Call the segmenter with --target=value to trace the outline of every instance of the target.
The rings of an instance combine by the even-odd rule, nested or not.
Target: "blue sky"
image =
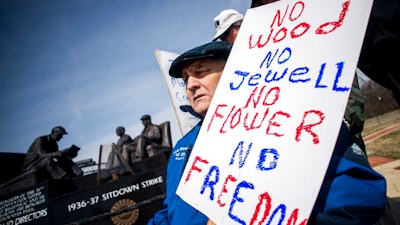
[[[76,160],[91,158],[97,159],[100,145],[115,142],[118,138],[115,133],[116,126],[125,126],[127,134],[133,137],[140,133],[143,127],[140,121],[141,114],[150,114],[154,123],[160,123],[167,120],[171,122],[174,143],[181,137],[170,99],[153,50],[160,50],[180,53],[210,41],[215,33],[213,19],[221,10],[232,8],[244,14],[250,5],[250,0],[235,0],[229,1],[203,0],[199,1],[185,0],[149,0],[145,1],[127,0],[110,1],[102,0],[71,0],[65,1],[43,0],[0,0],[0,127],[0,151],[25,153],[35,138],[39,136],[49,134],[52,126],[63,125],[69,133],[59,143],[60,150],[74,144],[82,148]]]

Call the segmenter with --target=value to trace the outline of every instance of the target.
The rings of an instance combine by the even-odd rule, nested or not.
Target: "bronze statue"
[[[141,135],[135,138],[137,140],[136,153],[136,160],[134,161],[139,161],[147,157],[147,153],[146,148],[147,146],[153,144],[153,143],[160,144],[162,143],[162,139],[161,128],[157,125],[153,124],[151,121],[151,116],[146,114],[141,117],[142,124],[144,125],[144,129],[142,130]]]
[[[110,169],[113,179],[115,179],[119,177],[125,170],[123,164],[120,160],[127,160],[125,161],[130,162],[132,161],[131,156],[131,148],[128,147],[133,143],[133,139],[127,134],[125,134],[125,128],[121,126],[120,126],[116,128],[116,134],[120,137],[117,141],[116,146],[115,144],[116,149],[113,149],[110,153],[108,157],[107,164],[107,169]],[[121,156],[125,159],[121,159],[120,157]],[[116,151],[118,151],[118,155],[117,153]]]
[[[35,170],[39,173],[43,173],[47,177],[50,179],[56,179],[69,178],[79,176],[83,174],[83,171],[77,166],[75,164],[71,159],[76,157],[80,148],[74,145],[69,148],[60,151],[57,142],[62,139],[63,135],[67,134],[66,130],[60,126],[56,126],[51,130],[51,134],[42,136],[35,139],[35,140],[30,147],[26,155],[23,166],[22,172],[26,172],[28,171]]]
[[[116,128],[116,135],[120,137],[117,142],[116,145],[121,151],[125,145],[130,143],[133,142],[132,138],[127,134],[125,134],[125,128],[121,126],[120,126]]]

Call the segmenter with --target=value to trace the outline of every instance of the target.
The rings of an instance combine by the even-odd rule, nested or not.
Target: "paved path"
[[[386,178],[387,184],[387,196],[398,199],[400,200],[400,160],[392,160],[392,161],[373,167],[374,170],[381,174]]]
[[[374,169],[376,171],[383,175],[386,179],[387,183],[387,196],[400,200],[400,160],[392,159],[381,157],[376,156],[372,156],[368,158],[371,165]],[[400,128],[400,122],[396,123],[383,129],[375,133],[369,135],[363,138],[365,143],[371,142],[380,137]]]

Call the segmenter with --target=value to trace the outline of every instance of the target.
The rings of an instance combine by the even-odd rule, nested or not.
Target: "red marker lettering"
[[[295,209],[294,209],[289,218],[288,221],[287,225],[295,225],[297,221],[298,215],[298,208],[297,208]],[[308,221],[309,220],[305,219],[298,225],[306,225]]]
[[[325,23],[320,26],[315,32],[317,34],[327,34],[334,31],[335,30],[342,25],[345,17],[349,9],[350,1],[349,1],[342,3],[342,10],[340,14],[339,13],[339,17],[338,21],[330,22]],[[329,29],[325,29],[330,26],[332,27]]]
[[[218,112],[219,108],[222,107],[227,107],[227,105],[225,104],[218,104],[216,108],[214,114],[213,114],[209,124],[208,127],[207,131],[209,131],[212,123],[214,119],[215,116],[219,118],[223,118],[223,115],[219,113]],[[223,133],[222,131],[221,133]]]
[[[185,179],[185,184],[190,178],[191,174],[193,170],[196,171],[201,172],[202,170],[198,167],[195,165],[199,162],[206,164],[210,163],[206,160],[201,158],[202,157],[196,156],[194,161],[193,162],[193,163]]]
[[[266,131],[266,134],[269,135],[273,135],[279,137],[284,136],[284,134],[280,134],[276,132],[270,133],[270,130],[272,126],[279,127],[282,125],[276,121],[275,118],[275,117],[280,115],[281,116],[286,116],[284,117],[289,118],[291,117],[290,114],[282,111],[278,111],[273,115],[269,121]]]
[[[256,221],[259,214],[260,215],[261,206],[264,205],[265,209],[261,211],[263,213],[262,216],[261,220],[257,223],[260,225],[264,223],[269,214],[271,208],[271,204],[272,200],[268,192],[266,192],[259,195],[259,201],[257,205],[252,218],[250,222],[250,225],[254,225]]]
[[[220,206],[220,207],[224,207],[226,204],[221,201],[221,197],[223,196],[223,193],[228,193],[228,191],[226,187],[226,186],[228,182],[229,181],[236,182],[237,180],[236,178],[231,175],[227,175],[229,176],[226,178],[224,183],[220,194],[219,194],[217,202]]]
[[[296,129],[296,135],[295,139],[298,143],[300,140],[300,136],[303,130],[309,133],[310,133],[313,138],[313,142],[314,144],[318,144],[319,143],[319,139],[317,134],[311,130],[314,126],[319,125],[321,124],[325,117],[324,113],[320,111],[316,110],[312,110],[304,112],[303,117],[303,119],[301,123]],[[305,123],[307,117],[311,116],[316,114],[319,119],[319,121],[314,123],[306,124]]]

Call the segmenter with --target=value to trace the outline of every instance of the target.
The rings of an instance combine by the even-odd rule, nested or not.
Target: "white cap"
[[[231,9],[227,9],[220,12],[220,14],[215,17],[214,20],[215,27],[216,29],[216,33],[213,39],[214,42],[216,40],[235,23],[241,20],[243,20],[244,16],[235,10]]]

